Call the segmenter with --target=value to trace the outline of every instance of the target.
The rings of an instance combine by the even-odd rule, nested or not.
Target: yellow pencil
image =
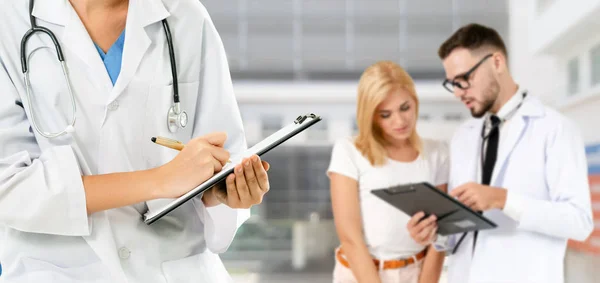
[[[173,149],[180,151],[186,146],[181,142],[176,140],[175,140],[167,138],[161,137],[152,137],[151,139],[154,143]],[[227,163],[231,163],[231,160],[228,160]]]
[[[179,141],[174,140],[162,137],[152,137],[151,141],[159,145],[160,145],[173,149],[180,151],[183,150],[184,146],[184,144]]]

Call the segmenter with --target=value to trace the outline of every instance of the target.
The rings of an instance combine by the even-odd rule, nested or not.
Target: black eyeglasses
[[[443,83],[444,88],[446,88],[449,92],[454,93],[456,87],[465,90],[463,89],[468,89],[470,86],[469,77],[486,59],[490,58],[494,54],[488,54],[479,61],[478,63],[465,73],[461,75],[457,76],[453,79],[451,80],[445,79]]]

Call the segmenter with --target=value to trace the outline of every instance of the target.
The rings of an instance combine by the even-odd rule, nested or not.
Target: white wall
[[[510,37],[504,39],[507,45],[509,55],[509,67],[512,75],[516,82],[529,90],[529,94],[536,96],[547,102],[552,102],[556,95],[560,95],[562,89],[565,88],[566,80],[559,70],[558,60],[552,56],[536,54],[534,50],[529,47],[531,43],[530,29],[528,28],[532,22],[531,16],[534,12],[535,1],[510,0],[509,5],[509,31]]]

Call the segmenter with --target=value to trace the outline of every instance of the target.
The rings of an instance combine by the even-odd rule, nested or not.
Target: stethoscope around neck
[[[28,103],[28,107],[31,117],[31,123],[36,131],[45,138],[55,138],[68,133],[73,133],[76,120],[76,104],[63,52],[61,46],[53,32],[46,28],[37,25],[33,14],[32,16],[34,0],[30,0],[29,7],[29,12],[31,27],[24,35],[21,42],[21,65],[26,87],[26,92]],[[64,130],[59,132],[46,132],[38,125],[32,105],[31,92],[31,84],[29,76],[29,68],[28,63],[30,56],[26,56],[26,45],[29,38],[36,33],[43,33],[49,36],[55,47],[58,59],[61,65],[71,100],[73,116]],[[169,26],[166,19],[162,19],[162,23],[164,28],[168,46],[173,84],[173,105],[168,109],[167,118],[167,126],[170,132],[174,133],[180,128],[185,128],[188,123],[188,117],[186,111],[182,110],[179,95],[176,64],[172,38]]]
[[[484,165],[484,146],[487,140],[494,129],[499,127],[514,115],[517,111],[522,105],[527,95],[527,91],[522,93],[522,98],[519,104],[513,109],[504,117],[500,118],[499,116],[500,121],[496,123],[489,123],[487,118],[484,122],[481,131],[481,147],[480,158],[482,169]],[[490,129],[486,131],[489,126]]]

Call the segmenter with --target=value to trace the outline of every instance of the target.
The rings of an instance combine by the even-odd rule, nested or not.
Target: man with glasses
[[[415,214],[407,226],[414,240],[423,245],[431,244],[451,254],[448,271],[449,283],[490,282],[527,282],[564,283],[563,263],[567,241],[571,239],[583,241],[591,234],[594,225],[592,213],[585,152],[581,134],[572,122],[556,111],[542,104],[540,100],[516,83],[509,72],[507,52],[502,39],[495,30],[476,24],[469,24],[459,29],[441,45],[438,52],[447,75],[442,85],[465,104],[474,118],[466,122],[457,130],[450,144],[450,167],[449,194],[473,209],[482,213],[498,225],[495,229],[459,234],[446,237],[435,235],[437,224],[434,215],[424,219],[424,213]]]

